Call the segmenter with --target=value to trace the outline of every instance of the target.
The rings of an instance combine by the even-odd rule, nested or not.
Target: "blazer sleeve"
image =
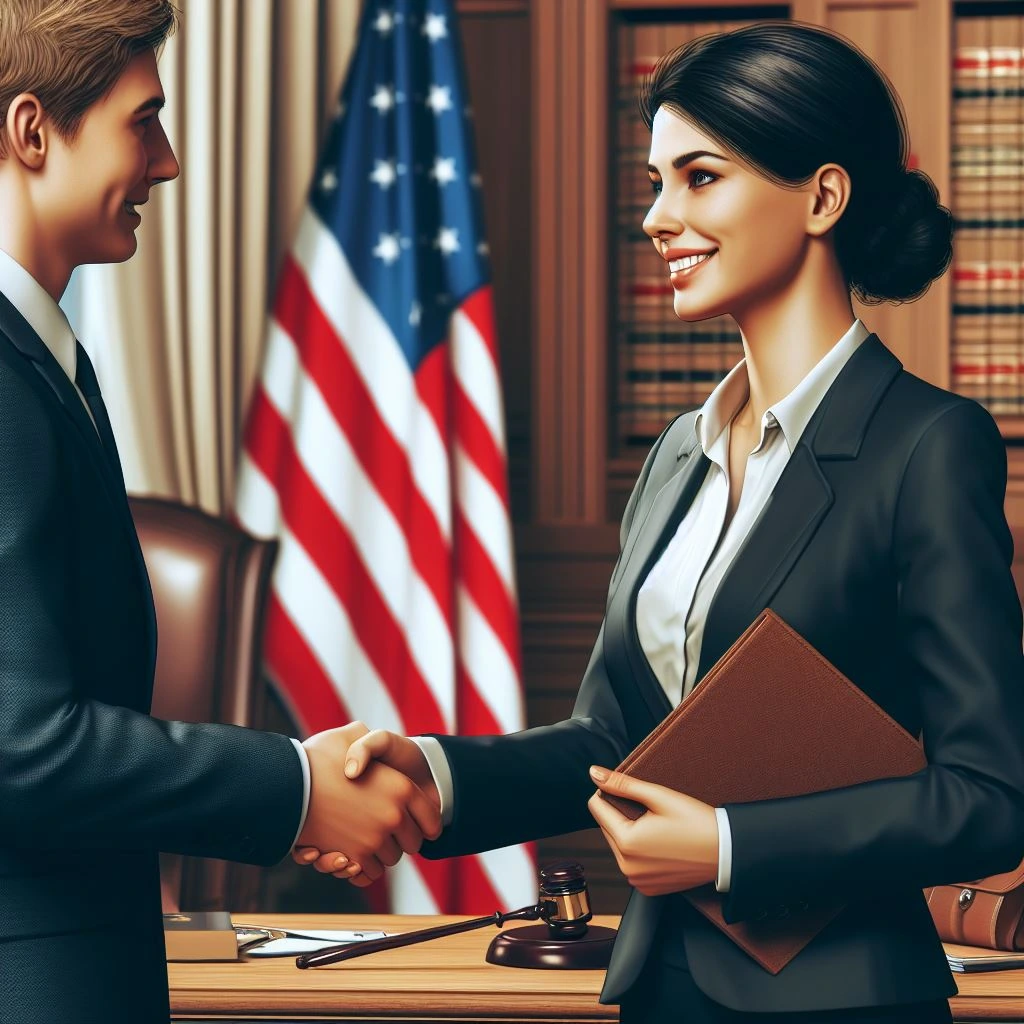
[[[975,879],[1014,868],[1024,855],[1024,663],[1021,607],[1011,573],[1013,542],[1004,514],[1006,447],[990,414],[975,402],[962,400],[939,411],[922,433],[906,465],[895,506],[892,552],[903,655],[913,672],[905,682],[919,693],[927,767],[912,775],[796,797],[726,805],[732,833],[733,861],[731,889],[724,897],[723,912],[726,922],[798,913],[835,892],[849,899],[878,893],[879,887],[919,888]]]
[[[75,511],[69,499],[66,457],[47,412],[10,373],[0,374],[0,833],[4,846],[25,849],[154,849],[265,864],[285,857],[297,827],[304,795],[300,760],[289,738],[231,726],[158,721],[146,714],[84,697],[76,684],[73,609],[67,592],[66,565],[73,556],[66,517]]]
[[[502,736],[435,736],[450,764],[453,786],[453,818],[438,840],[423,842],[421,855],[433,859],[465,855],[597,826],[586,805],[596,789],[588,773],[590,764],[618,765],[632,748],[628,739],[622,712],[609,680],[604,659],[604,627],[602,623],[569,720]],[[642,493],[647,485],[658,453],[671,430],[671,423],[653,446],[628,501],[620,526],[620,557]],[[610,595],[618,576],[619,564],[617,560],[609,588]]]

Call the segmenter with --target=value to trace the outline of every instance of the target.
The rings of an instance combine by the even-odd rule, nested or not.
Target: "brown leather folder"
[[[913,774],[927,765],[922,746],[773,611],[766,609],[709,671],[703,680],[636,748],[618,767],[618,771],[680,791],[713,806],[785,797],[845,787],[880,778]],[[775,975],[844,908],[841,896],[830,906],[816,906],[793,916],[727,924],[721,914],[722,897],[711,883],[681,894],[763,967]],[[647,810],[636,802],[601,794],[634,821]]]

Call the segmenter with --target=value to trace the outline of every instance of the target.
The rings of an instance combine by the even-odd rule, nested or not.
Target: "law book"
[[[196,912],[163,914],[163,920],[166,960],[171,961],[233,961],[238,959],[239,941],[228,911]]]
[[[765,609],[688,695],[624,760],[617,771],[688,794],[712,806],[788,797],[845,787],[879,779],[913,774],[927,765],[921,744],[772,610]],[[845,906],[840,895],[787,917],[726,924],[721,911],[723,896],[710,883],[681,893],[690,903],[771,974],[778,974]],[[634,820],[647,811],[639,803],[602,793],[602,797]]]
[[[956,944],[944,943],[945,952],[951,971],[961,973],[989,972],[1024,968],[1024,952],[998,952],[982,948]]]

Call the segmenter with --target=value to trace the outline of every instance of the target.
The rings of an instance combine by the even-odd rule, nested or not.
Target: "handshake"
[[[303,743],[310,767],[310,792],[307,816],[291,856],[297,862],[365,887],[378,879],[406,853],[417,853],[424,838],[436,839],[442,831],[440,797],[422,750],[410,739],[384,731],[371,731],[360,721],[316,734]]]

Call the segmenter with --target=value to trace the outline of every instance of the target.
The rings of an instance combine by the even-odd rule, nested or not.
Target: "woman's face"
[[[738,319],[750,311],[782,298],[799,273],[810,239],[806,230],[815,199],[808,189],[783,189],[766,180],[678,115],[661,106],[653,119],[649,172],[656,196],[642,226],[663,258],[674,290],[674,312],[683,321],[698,321],[728,312]]]

